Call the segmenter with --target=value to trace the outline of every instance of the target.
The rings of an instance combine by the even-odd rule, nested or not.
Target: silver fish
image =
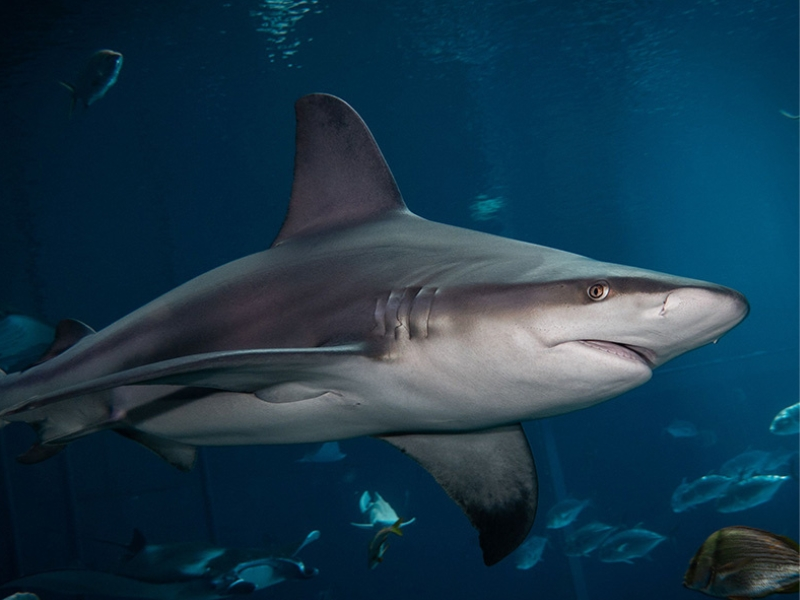
[[[725,462],[719,469],[721,475],[738,479],[745,479],[754,475],[762,474],[766,463],[770,458],[770,452],[759,450],[750,450],[739,454]]]
[[[672,495],[671,502],[672,509],[676,513],[682,512],[690,508],[710,501],[718,498],[726,493],[728,489],[736,480],[732,478],[719,475],[710,474],[702,477],[690,483],[684,479]]]
[[[541,561],[544,550],[548,542],[547,537],[537,536],[531,536],[514,552],[515,563],[515,567],[520,570],[527,570],[531,568]]]
[[[725,513],[738,512],[767,502],[772,499],[778,489],[791,477],[778,475],[757,475],[736,482],[729,487],[725,494],[718,498],[716,507],[718,512]]]
[[[774,418],[770,426],[770,432],[776,435],[793,435],[800,432],[800,402],[781,410]]]
[[[618,527],[595,521],[583,526],[575,531],[565,539],[565,546],[564,553],[568,556],[587,556],[598,547],[613,533],[618,529]]]
[[[86,108],[103,97],[116,82],[123,63],[123,57],[121,53],[110,50],[100,50],[91,56],[84,67],[79,73],[74,83],[58,82],[71,92],[71,100],[69,114],[71,115],[77,102],[81,101]]]
[[[673,437],[677,438],[690,437],[694,437],[698,435],[698,430],[695,424],[691,422],[683,420],[675,419],[665,429],[666,432]]]
[[[342,453],[338,442],[325,442],[314,452],[307,453],[303,458],[297,460],[296,462],[312,462],[321,463],[336,462],[345,458],[346,454]]]
[[[575,521],[584,508],[590,503],[590,500],[578,500],[571,498],[567,498],[553,506],[548,512],[546,518],[546,527],[550,529],[559,529],[569,525]]]
[[[667,538],[655,532],[641,528],[637,526],[611,535],[598,549],[598,558],[604,563],[621,562],[632,563],[633,559],[642,557],[646,555]]]

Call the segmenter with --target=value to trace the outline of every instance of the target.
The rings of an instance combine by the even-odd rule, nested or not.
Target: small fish
[[[598,549],[598,558],[603,562],[611,563],[616,562],[632,563],[632,559],[643,557],[667,538],[658,533],[637,527],[619,532],[609,537]]]
[[[371,528],[376,525],[380,527],[389,527],[398,520],[397,514],[388,502],[386,502],[376,491],[374,500],[368,491],[365,491],[360,498],[359,503],[360,511],[367,516],[368,523],[351,523],[354,527]],[[401,526],[405,526],[415,521],[415,517],[411,519],[403,522]]]
[[[710,474],[702,477],[688,484],[685,479],[676,489],[671,498],[671,505],[674,513],[679,513],[693,507],[721,497],[736,480],[732,478],[721,475]]]
[[[800,432],[800,402],[782,410],[775,416],[770,426],[770,432],[776,435],[792,435]]]
[[[19,371],[33,364],[41,358],[55,338],[56,329],[34,318],[24,315],[4,312],[0,311],[0,369],[6,372]]]
[[[800,579],[800,556],[797,542],[783,536],[759,529],[743,526],[731,526],[719,530],[711,534],[694,555],[684,576],[683,585],[711,596],[741,600],[760,598],[777,593],[797,593]]]
[[[398,518],[392,525],[383,528],[378,531],[369,543],[368,552],[368,565],[370,569],[374,569],[379,563],[383,562],[383,557],[389,545],[388,538],[391,533],[403,537],[401,526],[405,524],[402,519]]]
[[[85,108],[102,98],[117,80],[123,63],[123,55],[111,50],[100,50],[91,56],[84,68],[80,71],[74,84],[62,81],[58,82],[72,93],[69,115],[71,115],[78,100],[82,102]]]
[[[582,510],[589,504],[590,500],[585,500],[581,501],[571,498],[567,498],[553,506],[548,512],[546,518],[546,527],[550,529],[559,529],[567,526],[576,520]]]
[[[782,485],[786,481],[791,478],[789,476],[775,475],[758,475],[734,483],[730,486],[725,494],[717,500],[717,511],[723,513],[737,512],[768,502]]]
[[[698,430],[694,423],[684,420],[674,419],[664,430],[670,435],[675,438],[681,438],[694,437],[698,435]]]
[[[618,528],[614,526],[595,521],[585,525],[568,536],[565,540],[565,548],[564,553],[568,556],[588,556],[591,552],[597,548]]]
[[[541,561],[544,550],[548,540],[546,537],[536,536],[531,536],[515,551],[514,555],[516,560],[515,563],[516,568],[520,570],[527,570],[531,568]]]
[[[327,442],[322,444],[317,451],[308,453],[302,458],[297,460],[296,462],[310,462],[323,463],[340,461],[346,457],[346,455],[340,451],[339,443],[334,441],[335,442]]]
[[[745,479],[755,475],[762,474],[765,464],[770,458],[770,453],[762,450],[750,450],[742,453],[725,462],[720,469],[720,474],[729,477],[740,479]]]
[[[66,569],[37,573],[6,583],[3,587],[32,588],[59,593],[164,600],[183,598],[195,600],[210,600],[247,595],[288,580],[306,580],[318,575],[318,570],[304,565],[297,557],[299,550],[320,537],[318,530],[310,532],[300,545],[290,553],[276,553],[266,549],[233,548],[219,547],[204,543],[185,542],[152,545],[147,543],[141,532],[136,530],[130,543],[126,547],[126,554],[114,572],[97,571],[84,569]]]

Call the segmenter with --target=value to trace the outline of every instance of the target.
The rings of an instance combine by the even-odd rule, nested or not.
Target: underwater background
[[[154,543],[205,541],[236,548],[298,542],[313,529],[322,534],[300,557],[320,574],[306,581],[283,583],[259,594],[285,599],[516,598],[701,598],[680,585],[689,560],[707,535],[726,525],[749,525],[798,539],[797,435],[775,436],[768,429],[777,411],[798,402],[798,120],[798,29],[798,4],[774,0],[589,1],[407,0],[366,1],[274,0],[92,2],[4,0],[0,9],[0,309],[53,323],[70,316],[99,329],[188,279],[223,263],[267,248],[281,225],[292,184],[295,99],[310,92],[330,92],[349,102],[370,126],[412,211],[433,220],[512,237],[604,260],[711,281],[743,292],[751,303],[751,316],[719,342],[669,362],[643,387],[590,409],[524,425],[540,472],[540,509],[532,534],[549,538],[540,563],[521,571],[512,556],[491,569],[483,566],[475,530],[427,473],[390,446],[371,439],[344,440],[342,460],[326,463],[296,462],[317,445],[204,448],[193,472],[182,474],[139,446],[109,432],[86,437],[47,462],[25,467],[14,460],[35,438],[25,425],[0,430],[0,582],[47,570],[82,567],[111,570],[123,551],[102,541],[126,544],[137,527]],[[769,502],[727,515],[709,503],[675,514],[669,501],[678,484],[717,471],[727,460],[752,449],[785,458],[779,473],[792,476]],[[572,526],[597,520],[621,527],[641,526],[668,537],[645,557],[630,564],[564,556],[565,530],[545,529],[546,511],[564,497],[591,501]],[[415,518],[375,570],[366,567],[370,532],[349,525],[363,520],[358,503],[363,491],[379,492],[403,518]],[[102,99],[69,115],[69,93],[58,82],[72,79],[92,53],[104,47],[124,54],[118,81]],[[694,426],[676,436],[675,421]],[[42,592],[43,600],[68,597]]]

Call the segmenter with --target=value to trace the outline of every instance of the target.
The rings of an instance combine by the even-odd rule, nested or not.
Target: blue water
[[[798,481],[793,478],[766,504],[726,516],[708,505],[675,515],[669,497],[684,477],[695,480],[744,450],[797,451],[797,437],[770,435],[768,425],[779,410],[798,401],[798,122],[779,113],[798,114],[798,6],[778,0],[583,1],[389,0],[385,2],[258,0],[116,3],[12,0],[0,6],[0,305],[54,323],[68,316],[101,328],[185,280],[230,260],[267,248],[280,226],[291,186],[294,139],[293,101],[308,92],[327,91],[347,100],[369,124],[412,211],[436,221],[498,233],[604,260],[713,281],[746,293],[752,308],[749,318],[714,346],[699,349],[664,366],[648,384],[606,404],[525,426],[540,470],[541,506],[533,534],[551,536],[541,564],[522,572],[509,560],[484,568],[473,528],[427,473],[389,446],[367,438],[341,442],[346,459],[330,464],[295,463],[313,446],[206,448],[192,474],[180,474],[147,451],[110,433],[92,435],[46,463],[23,467],[13,460],[34,438],[23,425],[0,432],[0,581],[45,570],[80,566],[112,568],[120,550],[95,540],[127,542],[137,526],[154,542],[202,540],[241,547],[299,540],[314,528],[323,533],[301,556],[321,573],[310,581],[284,583],[263,593],[263,597],[332,600],[435,598],[675,599],[701,596],[681,588],[681,577],[695,549],[714,529],[739,523],[798,537]],[[563,495],[593,500],[576,524],[595,519],[631,527],[639,523],[670,538],[633,565],[564,557],[562,532],[545,530],[542,516]],[[358,498],[365,489],[379,492],[401,515],[418,519],[392,542],[384,563],[371,572],[365,565],[369,534],[348,524],[359,519]],[[118,81],[102,99],[68,119],[69,93],[56,82],[72,78],[94,50],[114,48],[126,57]],[[664,433],[674,419],[688,420],[717,438],[713,445]],[[480,194],[504,200],[490,220],[476,220],[471,207]]]

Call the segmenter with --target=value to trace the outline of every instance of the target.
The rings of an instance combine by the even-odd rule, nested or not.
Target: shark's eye
[[[600,301],[606,298],[610,290],[610,285],[605,281],[601,280],[592,284],[587,290],[587,294],[591,300],[596,301]]]

